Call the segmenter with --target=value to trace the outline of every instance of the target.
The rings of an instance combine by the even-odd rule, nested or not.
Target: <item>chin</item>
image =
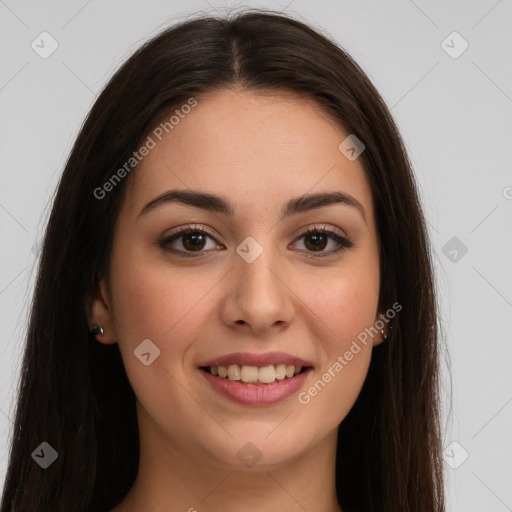
[[[257,427],[241,423],[236,427],[228,430],[233,437],[224,435],[216,440],[210,438],[211,444],[204,446],[216,463],[230,470],[266,470],[292,461],[305,453],[315,445],[314,440],[315,436],[312,436],[305,430],[287,428],[280,431],[279,423],[270,422],[265,425],[259,424]]]

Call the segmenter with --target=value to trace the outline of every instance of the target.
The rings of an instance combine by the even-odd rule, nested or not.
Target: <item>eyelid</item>
[[[164,239],[167,239],[175,235],[195,231],[204,232],[213,238],[216,238],[217,236],[210,228],[204,225],[196,224],[190,224],[177,228],[166,235],[165,235]]]
[[[340,237],[348,239],[348,238],[345,232],[339,228],[323,223],[315,224],[305,229],[301,230],[297,235],[296,238],[303,236],[311,232],[317,232],[317,231],[321,232],[323,231],[327,233],[331,232],[335,234]]]

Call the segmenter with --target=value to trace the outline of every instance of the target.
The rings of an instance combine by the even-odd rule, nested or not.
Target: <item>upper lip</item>
[[[300,366],[304,367],[313,366],[311,362],[305,360],[297,356],[282,352],[272,351],[274,352],[257,353],[239,352],[228,354],[212,359],[203,362],[199,364],[199,367],[210,367],[227,366],[236,364],[240,366],[246,365],[249,366],[257,366],[259,367],[280,364],[293,365],[297,367]]]

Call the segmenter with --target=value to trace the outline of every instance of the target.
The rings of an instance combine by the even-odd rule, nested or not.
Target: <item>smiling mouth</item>
[[[281,364],[262,366],[255,366],[234,364],[226,366],[212,366],[200,367],[200,369],[220,379],[235,381],[244,384],[256,386],[272,384],[277,381],[286,381],[312,368],[308,366],[298,366]]]

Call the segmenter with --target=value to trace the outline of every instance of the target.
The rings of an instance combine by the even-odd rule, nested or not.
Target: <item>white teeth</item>
[[[275,381],[275,369],[273,365],[269,365],[271,366],[260,367],[258,371],[258,374],[260,382],[267,383],[271,383]]]
[[[258,367],[253,366],[249,366],[243,365],[241,369],[241,380],[248,383],[255,382],[258,380]]]
[[[228,372],[228,379],[236,381],[240,380],[240,366],[238,365],[229,365],[227,370]]]
[[[279,365],[275,365],[275,377],[277,380],[281,380],[285,379],[286,375],[286,365],[284,364],[277,364]]]
[[[286,378],[291,378],[301,372],[302,366],[287,365],[283,364],[271,365],[261,367],[246,365],[241,365],[234,364],[227,366],[214,366],[207,368],[212,375],[222,378],[227,378],[233,381],[241,381],[247,383],[260,383],[267,384],[275,382],[275,380],[283,380]]]

